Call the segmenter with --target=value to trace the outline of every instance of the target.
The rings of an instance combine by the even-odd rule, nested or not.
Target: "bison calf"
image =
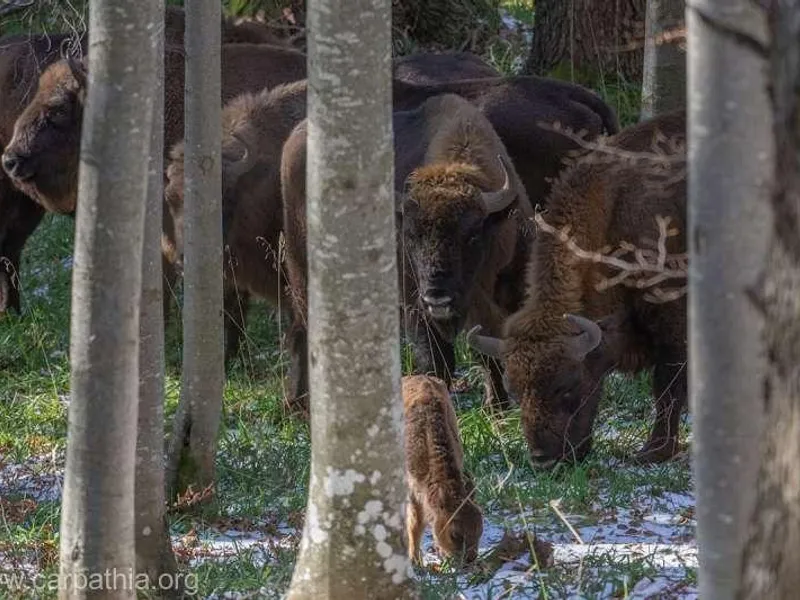
[[[652,369],[657,415],[649,439],[637,457],[645,463],[669,459],[676,452],[679,417],[687,402],[686,361],[686,298],[656,304],[647,299],[648,290],[619,285],[602,290],[597,285],[617,274],[606,266],[581,260],[560,238],[540,231],[535,238],[527,273],[527,297],[522,308],[506,321],[504,340],[472,334],[467,337],[476,349],[504,360],[507,391],[519,399],[522,411],[522,424],[532,461],[546,467],[561,459],[580,459],[590,450],[592,431],[606,374],[613,369],[631,373]],[[665,252],[672,255],[686,252],[685,112],[668,114],[630,128],[610,139],[606,147],[589,152],[563,173],[554,185],[543,217],[549,226],[561,230],[568,226],[570,238],[585,251],[615,251],[628,243],[651,252],[660,235],[656,217],[668,218],[675,234],[665,240]],[[663,156],[659,159],[636,154],[656,150]]]
[[[469,563],[476,559],[483,528],[482,512],[473,499],[474,487],[471,477],[464,471],[462,446],[459,437],[456,415],[444,381],[428,376],[416,375],[403,377],[402,392],[404,405],[406,474],[409,490],[406,521],[409,555],[413,562],[421,563],[421,538],[426,525],[432,525],[434,540],[441,554],[447,557],[464,558]]]

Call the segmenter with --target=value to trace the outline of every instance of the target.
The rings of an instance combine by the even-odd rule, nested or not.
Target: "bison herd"
[[[503,77],[478,57],[467,53],[417,54],[395,60],[393,82],[396,217],[402,332],[412,349],[415,372],[435,376],[404,381],[408,474],[413,497],[408,516],[410,549],[416,557],[420,530],[429,519],[440,547],[466,546],[471,555],[481,528],[480,509],[470,501],[472,483],[464,472],[456,420],[447,392],[455,367],[454,341],[462,331],[486,368],[485,403],[494,411],[519,403],[531,461],[544,468],[561,459],[580,460],[589,450],[604,377],[613,370],[633,373],[652,369],[656,422],[638,457],[643,462],[664,461],[676,454],[679,418],[687,403],[685,299],[653,303],[641,287],[597,285],[613,276],[608,264],[583,258],[560,237],[537,228],[537,214],[587,252],[605,252],[624,244],[646,246],[659,237],[659,220],[667,218],[675,231],[660,251],[679,254],[686,248],[685,111],[667,114],[620,131],[614,111],[595,94],[579,85],[538,77]],[[222,21],[224,303],[226,318],[226,362],[235,359],[251,296],[269,300],[292,323],[284,338],[293,360],[286,390],[287,407],[304,413],[308,407],[305,186],[306,152],[306,57],[256,23]],[[82,114],[87,83],[86,38],[64,53],[67,35],[5,37],[0,52],[0,142],[3,148],[0,194],[0,312],[20,310],[18,273],[21,251],[46,211],[73,215],[76,209]],[[162,252],[166,290],[173,289],[180,275],[183,257],[183,109],[184,95],[183,12],[172,7],[166,11],[165,78],[165,183]],[[453,520],[453,502],[469,508]],[[172,294],[165,292],[165,317],[169,314]]]

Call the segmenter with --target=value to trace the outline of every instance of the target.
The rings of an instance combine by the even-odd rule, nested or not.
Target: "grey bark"
[[[687,7],[689,58],[689,224],[691,232],[689,293],[690,396],[694,433],[693,448],[697,503],[700,597],[710,600],[734,598],[737,588],[746,523],[753,507],[759,445],[763,424],[763,407],[755,400],[763,394],[765,361],[762,339],[763,320],[748,295],[757,281],[766,257],[771,214],[769,199],[775,154],[771,128],[771,110],[767,90],[768,81],[765,54],[769,36],[765,11],[749,0],[692,0]]]
[[[680,31],[685,28],[685,0],[648,0],[646,18],[646,34],[644,54],[641,121],[686,106],[686,52],[681,46],[685,44],[685,38],[679,36]]]
[[[185,145],[185,186],[183,344],[182,388],[170,442],[168,479],[172,492],[181,492],[191,485],[201,489],[213,484],[215,479],[215,458],[224,382],[222,291],[221,170],[221,62],[220,3],[216,0],[192,0],[186,6]]]
[[[163,197],[163,156],[164,76],[163,53],[164,41],[163,22],[164,0],[152,0],[155,18],[152,36],[157,55],[155,79],[152,89],[153,99],[147,198],[142,257],[142,292],[140,312],[139,385],[139,398],[135,498],[136,555],[137,573],[147,573],[150,582],[156,582],[162,574],[173,574],[177,571],[166,520],[164,445],[164,324],[162,305],[162,262],[160,249]],[[162,589],[162,596],[176,595],[177,589]]]
[[[137,410],[139,375],[139,307],[141,292],[143,234],[153,96],[153,80],[158,56],[149,30],[156,18],[152,3],[123,0],[95,0],[90,11],[89,83],[82,137],[72,294],[71,337],[71,396],[61,528],[60,598],[135,598],[133,586],[120,585],[95,591],[80,578],[102,577],[113,569],[124,574],[135,572],[134,527],[134,496]]]
[[[390,0],[312,0],[309,5],[309,76],[307,181],[309,344],[312,466],[303,539],[288,598],[406,598],[415,596],[404,538],[404,504],[406,497],[403,448],[403,410],[400,391],[399,296],[397,273],[393,189],[394,177],[391,115],[391,59]]]
[[[774,215],[770,253],[758,297],[766,319],[766,340],[770,362],[762,399],[766,415],[755,511],[752,515],[742,568],[743,581],[739,597],[745,599],[795,598],[800,584],[800,456],[800,289],[800,142],[800,0],[772,2],[771,17],[772,42],[771,51],[772,94],[775,117],[774,133],[778,158],[772,202]]]

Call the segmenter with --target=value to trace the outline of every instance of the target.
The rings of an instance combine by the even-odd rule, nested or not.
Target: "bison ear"
[[[84,60],[76,57],[72,54],[68,54],[66,58],[67,63],[74,78],[78,85],[79,89],[86,89],[88,77]]]

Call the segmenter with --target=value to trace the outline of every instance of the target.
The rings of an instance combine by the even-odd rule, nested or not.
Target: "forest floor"
[[[509,599],[514,598],[695,598],[697,562],[692,479],[687,455],[665,465],[640,467],[627,460],[645,440],[653,417],[648,378],[609,377],[597,425],[594,450],[582,464],[535,473],[528,464],[517,409],[499,418],[489,416],[480,406],[481,377],[464,345],[459,346],[459,393],[454,396],[468,467],[474,475],[486,522],[480,552],[489,551],[507,532],[529,531],[553,545],[553,565],[539,568],[528,552],[507,563],[488,581],[440,563],[433,551],[429,530],[425,537],[425,567],[416,573],[425,598]],[[169,520],[180,567],[196,577],[199,598],[279,598],[289,584],[301,532],[306,497],[310,443],[306,425],[281,418],[280,382],[287,363],[277,344],[281,331],[271,311],[259,303],[252,307],[246,347],[227,383],[217,465],[219,478],[215,507],[197,518],[174,512]],[[55,598],[55,593],[34,585],[57,571],[60,503],[69,398],[69,314],[73,221],[48,215],[26,247],[22,268],[24,316],[0,318],[0,598]],[[167,417],[171,418],[177,403],[180,380],[179,328],[174,322],[167,333]],[[635,89],[602,81],[594,86],[617,111],[623,124],[635,121],[639,100]],[[529,31],[501,38],[488,50],[490,61],[507,74],[520,65],[520,41]],[[505,21],[513,30],[515,19],[525,18],[526,0],[506,0]],[[690,442],[689,419],[683,421],[683,442]]]

